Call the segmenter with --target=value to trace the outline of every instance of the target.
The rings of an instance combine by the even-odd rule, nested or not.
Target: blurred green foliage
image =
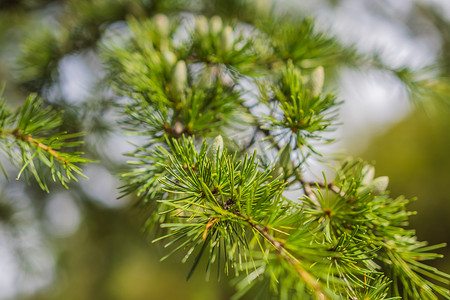
[[[132,213],[128,210],[114,210],[102,208],[89,204],[84,207],[84,220],[77,233],[72,236],[55,241],[59,251],[58,268],[54,284],[30,296],[26,296],[20,299],[39,300],[74,299],[97,300],[156,300],[177,299],[196,300],[219,299],[228,299],[230,295],[220,290],[220,286],[216,283],[205,283],[203,275],[197,274],[188,283],[185,276],[189,269],[189,265],[179,265],[179,257],[175,257],[164,264],[159,263],[160,253],[144,238],[140,232],[141,225],[139,216]]]

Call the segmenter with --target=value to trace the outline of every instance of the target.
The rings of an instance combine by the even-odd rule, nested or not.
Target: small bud
[[[388,186],[389,182],[389,178],[386,176],[383,176],[376,178],[372,181],[371,185],[372,189],[374,195],[380,195],[385,192]]]
[[[187,82],[187,70],[185,62],[182,60],[178,61],[178,62],[174,68],[172,76],[171,85],[174,94],[179,95],[183,93]]]
[[[209,31],[209,27],[207,19],[203,16],[199,16],[196,20],[196,27],[198,34],[202,37],[206,36],[207,35]]]
[[[173,131],[178,135],[181,135],[183,131],[183,127],[181,123],[178,121],[176,122],[175,123],[173,127]]]
[[[213,35],[217,35],[222,29],[223,24],[222,23],[222,19],[218,16],[214,16],[210,19],[209,23],[210,31]]]
[[[177,59],[176,55],[173,52],[166,50],[167,51],[163,51],[162,54],[163,57],[168,66],[171,67],[176,63]]]
[[[374,178],[375,173],[375,169],[374,167],[370,165],[367,165],[363,167],[361,172],[362,176],[362,181],[360,182],[364,185],[368,185],[371,183]]]
[[[324,81],[324,70],[322,66],[318,66],[312,73],[311,76],[311,80],[312,92],[313,96],[317,96],[318,95],[322,92]]]
[[[213,167],[215,167],[218,158],[219,160],[223,152],[224,145],[222,136],[220,136],[220,135],[216,137],[210,147],[207,153],[207,157],[212,161]]]
[[[170,32],[169,20],[166,15],[160,14],[156,14],[153,19],[153,21],[155,24],[161,36],[167,37],[168,36]]]
[[[227,52],[231,50],[233,45],[233,32],[230,26],[226,26],[223,30],[221,36],[221,44],[223,52]]]

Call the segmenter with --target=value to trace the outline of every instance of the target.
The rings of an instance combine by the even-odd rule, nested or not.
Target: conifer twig
[[[298,273],[307,284],[313,289],[316,296],[318,300],[325,300],[330,298],[326,295],[323,290],[312,275],[304,269],[296,258],[292,257],[285,249],[283,243],[276,240],[273,236],[269,234],[267,229],[263,228],[259,225],[252,221],[251,217],[246,218],[238,211],[234,211],[233,213],[244,221],[249,225],[268,241],[278,251],[279,255],[295,268]]]
[[[69,163],[68,162],[67,160],[60,156],[60,153],[49,146],[44,144],[37,139],[32,137],[31,135],[22,135],[18,129],[16,129],[11,133],[9,133],[17,139],[34,145],[39,148],[47,152],[57,160],[65,164]]]
[[[22,174],[31,174],[43,190],[49,192],[45,177],[41,174],[43,171],[43,167],[49,170],[53,181],[59,181],[65,188],[70,180],[77,181],[76,175],[86,178],[82,173],[81,168],[77,165],[85,165],[92,160],[81,157],[82,152],[63,151],[66,149],[80,146],[83,142],[78,139],[83,133],[74,133],[58,132],[63,120],[62,117],[62,112],[58,112],[49,107],[43,107],[43,101],[35,95],[30,95],[26,100],[23,106],[18,107],[13,113],[7,106],[4,101],[0,101],[0,124],[4,124],[0,129],[0,145],[5,153],[20,169],[16,178],[19,179]]]

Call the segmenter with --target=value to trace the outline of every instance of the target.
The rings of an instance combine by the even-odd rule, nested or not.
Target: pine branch
[[[425,98],[431,94],[444,98],[449,88],[422,70],[414,71],[404,67],[393,68],[383,63],[376,54],[363,57],[351,47],[344,47],[335,38],[316,30],[313,20],[293,18],[289,12],[284,15],[257,12],[249,1],[226,0],[210,1],[165,0],[161,1],[100,0],[63,3],[58,26],[41,28],[35,36],[24,43],[19,60],[19,78],[24,85],[42,94],[57,81],[59,63],[66,55],[89,49],[98,50],[100,41],[106,41],[99,49],[116,95],[125,98],[123,126],[129,133],[143,135],[147,141],[130,153],[129,169],[121,175],[127,181],[122,188],[123,195],[136,193],[143,204],[156,207],[148,222],[168,231],[154,240],[167,240],[166,247],[175,247],[163,259],[177,251],[185,251],[183,262],[196,254],[190,276],[204,255],[208,256],[207,277],[213,262],[224,263],[227,274],[233,269],[236,275],[245,274],[238,286],[238,296],[242,295],[257,282],[266,280],[272,291],[282,299],[397,299],[401,297],[419,299],[436,299],[439,294],[449,299],[448,275],[426,265],[421,261],[440,257],[432,252],[444,245],[429,246],[417,240],[414,232],[408,228],[407,198],[389,198],[387,177],[374,178],[374,167],[360,162],[345,162],[333,181],[306,181],[303,176],[307,157],[321,157],[314,144],[331,142],[323,133],[335,129],[337,109],[340,103],[334,95],[323,92],[325,70],[334,71],[343,65],[359,68],[373,68],[390,72],[403,82],[412,97]],[[24,107],[12,112],[0,104],[0,145],[4,153],[21,169],[18,176],[32,174],[43,189],[48,190],[44,174],[49,170],[54,179],[64,185],[82,175],[79,165],[89,163],[77,152],[66,152],[67,148],[80,146],[79,134],[58,133],[62,115],[41,106],[40,100],[30,97]],[[282,196],[286,187],[299,184],[304,188],[297,193],[302,202],[289,201]],[[248,125],[255,126],[240,152],[231,142],[241,136]],[[116,39],[110,24],[126,19],[129,30]],[[260,149],[269,143],[270,153],[262,152],[262,158],[246,154],[250,148]],[[220,137],[209,147],[205,142],[198,148],[199,139],[223,135],[227,146]],[[214,7],[219,7],[223,17],[215,16]],[[250,109],[249,101],[257,102]],[[258,99],[248,99],[249,93]]]
[[[358,299],[362,297],[377,299],[397,299],[401,296],[416,298],[435,299],[437,293],[448,297],[448,289],[431,282],[437,280],[447,285],[447,275],[418,262],[422,258],[437,258],[436,254],[427,252],[435,248],[417,247],[414,233],[406,229],[409,213],[405,207],[408,202],[405,198],[390,199],[386,191],[389,182],[386,176],[374,178],[374,167],[360,162],[345,162],[333,181],[308,182],[303,176],[306,158],[322,156],[315,148],[315,142],[328,143],[323,133],[335,129],[337,109],[340,103],[333,94],[323,94],[324,70],[318,63],[328,64],[341,48],[334,41],[316,33],[308,21],[297,29],[288,24],[250,39],[218,17],[197,17],[194,28],[187,28],[186,40],[175,43],[174,34],[183,24],[161,15],[157,15],[152,19],[141,23],[135,20],[128,22],[133,34],[116,45],[105,46],[104,55],[112,83],[119,95],[130,98],[130,103],[125,106],[125,124],[131,133],[144,135],[150,141],[129,154],[136,159],[130,162],[131,170],[122,176],[128,181],[123,188],[124,194],[137,192],[143,203],[157,207],[149,217],[149,223],[160,226],[166,232],[153,241],[166,241],[165,246],[172,248],[162,261],[177,251],[186,251],[182,263],[196,254],[189,277],[199,264],[202,256],[207,256],[207,278],[213,263],[224,264],[225,274],[234,269],[234,276],[239,277],[237,299],[262,280],[281,299]],[[231,141],[242,126],[254,126],[244,146],[238,149],[229,142],[226,149],[221,138],[216,138],[211,148],[204,142],[197,147],[199,138],[223,134],[226,141]],[[299,190],[300,204],[283,198],[284,188],[295,184],[302,186],[303,192]],[[244,88],[243,79],[260,88],[253,105],[243,96],[254,91]],[[257,160],[256,152],[249,157],[247,149],[263,147],[268,144],[270,151]],[[262,51],[257,40],[262,37],[270,40],[268,51]],[[262,78],[255,77],[261,69],[265,70]],[[317,51],[307,52],[313,45]],[[302,42],[296,40],[298,33]]]
[[[162,201],[166,205],[172,206],[190,215],[189,219],[194,220],[201,216],[200,224],[205,224],[204,230],[198,229],[198,236],[205,240],[213,226],[220,226],[221,222],[227,219],[231,222],[243,222],[255,230],[272,245],[275,249],[288,263],[292,265],[301,277],[315,292],[319,299],[328,299],[312,275],[308,273],[294,257],[287,252],[281,244],[252,218],[260,219],[262,211],[254,211],[253,218],[245,217],[238,207],[246,210],[246,214],[251,215],[251,205],[247,196],[260,194],[264,190],[270,189],[280,184],[275,181],[261,185],[268,177],[264,174],[258,174],[254,164],[254,157],[237,163],[234,168],[230,164],[230,158],[223,154],[216,157],[217,163],[215,168],[206,155],[206,148],[204,143],[199,154],[194,154],[196,158],[193,162],[186,154],[192,152],[193,140],[183,140],[181,144],[173,139],[173,149],[176,153],[174,157],[170,156],[171,166],[168,170],[169,176],[162,181],[166,191],[173,193],[181,192],[191,194],[189,198],[185,198]],[[244,184],[237,176],[235,181],[238,186],[234,187],[233,182],[238,170],[244,174],[248,171],[249,175],[253,173],[253,180]],[[221,165],[227,165],[228,172],[222,174]],[[264,206],[277,204],[275,202],[259,203]],[[266,211],[270,215],[277,212],[272,208]],[[195,199],[203,199],[204,204],[196,203]],[[207,175],[210,171],[215,175],[211,178]],[[253,199],[253,201],[259,201],[271,198]],[[215,185],[214,192],[208,186]],[[179,229],[183,230],[183,225],[179,223]],[[177,210],[168,210],[169,213],[179,211]],[[213,178],[220,181],[214,184]],[[232,191],[237,188],[236,195]],[[195,207],[205,211],[198,211]],[[239,191],[246,193],[241,195]],[[225,235],[219,238],[227,238]]]
[[[18,180],[22,174],[26,175],[31,174],[36,180],[41,188],[48,192],[48,187],[45,179],[44,170],[49,170],[53,181],[59,181],[65,188],[70,180],[78,181],[76,175],[86,178],[82,173],[81,169],[77,164],[83,165],[92,161],[89,159],[81,158],[82,152],[72,152],[60,151],[69,148],[78,147],[83,143],[77,139],[83,134],[77,133],[73,134],[69,134],[62,132],[58,133],[57,131],[62,121],[62,116],[49,108],[42,108],[42,101],[34,95],[30,95],[23,106],[19,108],[13,113],[6,107],[4,99],[0,105],[0,141],[3,151],[13,164],[15,164],[21,168],[17,177]]]

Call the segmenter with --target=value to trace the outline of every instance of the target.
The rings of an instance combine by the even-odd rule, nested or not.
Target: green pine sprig
[[[335,122],[337,115],[337,107],[341,102],[337,101],[335,96],[331,94],[325,95],[322,94],[323,77],[315,81],[314,73],[308,79],[310,87],[308,87],[305,76],[302,76],[299,70],[290,61],[282,72],[279,80],[276,84],[265,85],[260,87],[261,93],[261,101],[270,107],[274,107],[272,114],[265,116],[265,124],[261,127],[274,133],[269,136],[273,145],[279,145],[280,141],[286,141],[292,147],[301,151],[304,157],[311,153],[319,154],[314,148],[311,142],[313,140],[323,140],[328,142],[332,141],[323,137],[323,133],[332,129],[332,125],[336,126]]]
[[[62,122],[62,113],[54,111],[49,107],[43,107],[42,100],[35,95],[30,95],[27,99],[24,105],[13,111],[7,107],[4,98],[0,104],[0,144],[2,152],[10,159],[12,163],[18,166],[20,170],[16,178],[18,180],[23,175],[27,177],[31,175],[37,182],[42,189],[49,192],[46,176],[47,171],[53,181],[61,183],[64,187],[68,188],[69,181],[78,181],[77,176],[85,178],[79,165],[85,165],[93,160],[81,157],[82,152],[68,152],[67,150],[71,148],[77,148],[83,143],[78,139],[84,134],[80,133],[72,133],[58,132],[58,128]]]
[[[256,155],[246,156],[241,161],[227,154],[225,149],[221,155],[215,156],[216,160],[215,164],[209,159],[208,151],[214,151],[215,147],[209,147],[203,142],[201,149],[197,152],[192,138],[183,138],[180,142],[172,140],[172,154],[169,158],[171,163],[167,170],[168,174],[161,182],[168,198],[158,201],[168,209],[163,213],[170,215],[170,223],[162,223],[161,227],[169,229],[169,233],[154,240],[157,241],[169,239],[164,247],[175,246],[163,259],[178,251],[185,250],[186,254],[182,261],[186,262],[193,253],[197,253],[193,268],[197,266],[199,260],[205,251],[209,252],[210,262],[207,267],[207,274],[211,263],[221,256],[225,258],[225,269],[228,274],[232,268],[236,276],[243,271],[242,266],[254,264],[253,247],[260,250],[263,255],[267,249],[271,251],[283,261],[282,265],[289,265],[290,274],[295,273],[296,280],[300,280],[299,289],[303,295],[310,291],[318,297],[333,293],[326,290],[321,284],[316,282],[315,275],[309,271],[310,255],[317,256],[324,244],[303,247],[305,242],[310,244],[311,240],[299,236],[312,234],[308,230],[294,232],[295,242],[289,244],[281,236],[288,240],[291,225],[303,223],[294,214],[300,212],[298,206],[282,197],[284,182],[270,177],[271,169],[264,171],[259,169]],[[304,257],[306,261],[302,261],[299,257]],[[307,224],[301,224],[307,229]],[[301,213],[297,215],[301,220]]]

